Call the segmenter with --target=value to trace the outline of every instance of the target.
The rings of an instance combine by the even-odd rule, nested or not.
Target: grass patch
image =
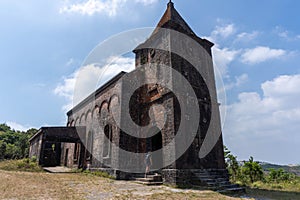
[[[250,188],[260,189],[271,190],[285,191],[290,192],[300,192],[300,177],[296,177],[296,178],[290,181],[282,181],[277,183],[275,182],[270,183],[264,182],[258,181],[260,182],[254,182],[254,183],[250,185]]]
[[[265,189],[261,189],[247,188],[246,191],[246,195],[256,199],[266,199],[283,200],[288,200],[299,199],[300,193],[298,192],[281,191],[277,189],[271,190]]]
[[[34,172],[41,172],[44,170],[37,164],[36,160],[27,158],[19,160],[5,160],[0,162],[0,168],[1,170],[10,171],[17,171]]]
[[[88,176],[95,176],[105,178],[111,179],[115,180],[115,177],[111,176],[109,173],[101,171],[93,171],[78,169],[73,169],[72,172],[75,173],[80,173],[84,174]]]

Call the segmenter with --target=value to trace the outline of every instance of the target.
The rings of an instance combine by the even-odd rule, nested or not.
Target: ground
[[[77,199],[100,200],[109,199],[158,199],[169,200],[200,199],[209,199],[213,200],[220,199],[241,199],[223,195],[210,191],[188,190],[179,189],[163,186],[148,186],[126,181],[117,181],[92,175],[88,175],[80,173],[68,173],[62,174],[40,173],[6,171],[5,171],[0,171],[0,190],[1,192],[0,199]]]
[[[300,199],[300,192],[284,191],[268,189],[247,189],[247,193],[239,196],[234,196],[224,195],[208,190],[202,190],[180,189],[164,186],[146,186],[129,181],[118,181],[89,174],[79,173],[61,173],[29,172],[4,171],[0,169],[0,199],[45,199],[49,200],[58,199],[69,199],[106,200],[110,199],[127,200],[127,199],[134,200],[138,199],[143,200],[157,199],[160,200],[191,200],[206,199],[210,200],[249,199],[256,199],[265,200],[278,199],[282,200],[287,199],[292,200]]]

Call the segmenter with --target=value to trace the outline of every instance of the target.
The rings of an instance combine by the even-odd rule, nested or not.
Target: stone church
[[[68,118],[67,127],[43,127],[30,140],[30,156],[36,156],[42,166],[57,166],[62,165],[73,168],[80,168],[105,171],[118,179],[131,179],[145,172],[144,154],[148,152],[152,152],[152,171],[161,176],[164,183],[176,185],[183,184],[217,184],[204,181],[209,177],[218,177],[228,182],[228,174],[225,166],[219,108],[217,98],[211,48],[213,43],[196,35],[174,7],[174,3],[170,1],[165,12],[154,31],[148,39],[133,50],[135,55],[136,69],[129,73],[121,72],[99,88],[92,94],[70,110],[67,114]],[[132,89],[129,85],[138,83],[145,83]],[[133,122],[136,126],[128,127]],[[176,87],[180,89],[174,91]],[[191,93],[187,92],[192,89]]]

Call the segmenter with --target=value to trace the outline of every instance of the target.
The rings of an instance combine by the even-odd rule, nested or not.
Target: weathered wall
[[[116,165],[118,152],[105,140],[104,127],[109,126],[110,137],[114,143],[118,144],[119,140],[119,129],[116,125],[112,117],[112,112],[120,113],[119,106],[119,101],[121,93],[121,83],[116,81],[107,86],[102,90],[98,93],[95,94],[91,100],[84,104],[74,108],[68,115],[68,126],[85,126],[86,128],[85,145],[87,149],[84,160],[85,159],[84,163],[85,167],[89,162],[91,168],[98,168],[105,167],[112,164]],[[64,145],[63,149],[70,148],[69,152],[70,156],[68,159],[68,163],[73,163],[72,159],[74,156],[74,147]],[[103,151],[105,147],[105,152]],[[106,152],[110,152],[107,154]]]
[[[31,159],[34,155],[36,157],[38,162],[39,162],[41,152],[42,142],[42,134],[39,135],[32,140],[31,139],[30,144],[29,156]]]

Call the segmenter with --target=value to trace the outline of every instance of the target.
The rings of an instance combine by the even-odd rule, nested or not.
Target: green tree
[[[259,163],[254,161],[252,155],[249,160],[250,161],[245,162],[243,166],[242,167],[242,174],[252,183],[254,183],[256,181],[260,181],[264,179],[264,175],[263,170]]]
[[[3,132],[7,132],[11,130],[11,129],[8,125],[4,124],[0,124],[0,131]]]
[[[28,157],[29,151],[29,139],[38,131],[35,129],[30,129],[25,132],[17,131],[13,130],[8,126],[5,124],[0,124],[0,159],[17,159],[24,158]]]
[[[237,160],[237,157],[232,154],[226,146],[224,146],[224,155],[227,169],[231,177],[231,180],[235,182],[236,181],[237,181],[240,175],[240,167]]]
[[[295,174],[289,173],[285,171],[285,170],[281,168],[276,170],[276,169],[271,168],[270,170],[269,168],[269,173],[267,177],[267,181],[270,182],[277,182],[275,183],[283,182],[292,181],[296,178]]]
[[[6,143],[0,140],[0,160],[4,159],[5,154],[6,150]]]
[[[26,136],[27,134],[28,138],[30,138],[38,132],[38,130],[34,128],[32,128],[26,131]]]

